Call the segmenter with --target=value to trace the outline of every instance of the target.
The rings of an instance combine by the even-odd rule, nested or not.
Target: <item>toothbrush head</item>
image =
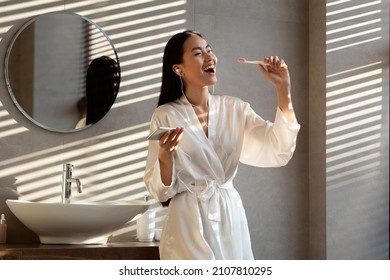
[[[238,57],[237,62],[242,63],[255,64],[259,64],[264,66],[265,68],[267,65],[264,61],[260,60],[256,60],[252,61],[251,59],[251,61],[244,58],[239,58]]]

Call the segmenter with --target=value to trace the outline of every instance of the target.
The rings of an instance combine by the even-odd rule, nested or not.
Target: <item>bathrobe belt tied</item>
[[[200,182],[195,182],[195,187],[193,190],[196,194],[198,199],[204,202],[209,202],[204,204],[208,206],[207,212],[207,216],[209,220],[219,222],[221,221],[221,205],[219,201],[221,194],[221,189],[232,189],[234,184],[230,181],[221,184],[214,180],[213,181],[207,180],[201,182],[204,184],[197,184]]]

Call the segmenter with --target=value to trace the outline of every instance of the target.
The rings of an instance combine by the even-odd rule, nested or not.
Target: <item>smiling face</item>
[[[196,35],[191,35],[185,42],[183,48],[183,62],[175,67],[179,67],[181,71],[180,74],[187,88],[188,87],[204,87],[215,84],[217,80],[216,74],[217,58],[214,54],[210,46],[204,39]]]

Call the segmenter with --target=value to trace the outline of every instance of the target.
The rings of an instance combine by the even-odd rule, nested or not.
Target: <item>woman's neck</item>
[[[207,109],[208,107],[208,102],[209,94],[208,87],[204,87],[200,89],[189,89],[185,91],[185,95],[186,95],[188,101],[194,106],[201,108]]]

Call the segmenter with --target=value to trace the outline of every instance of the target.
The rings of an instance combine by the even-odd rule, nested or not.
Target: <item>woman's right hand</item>
[[[159,158],[160,168],[161,179],[164,185],[168,186],[172,183],[173,165],[173,153],[177,148],[181,138],[184,130],[182,127],[177,127],[174,131],[166,133],[159,141],[159,146],[160,146],[158,158]]]
[[[159,141],[160,151],[160,153],[171,153],[177,149],[179,143],[183,133],[184,129],[181,127],[177,127],[174,131],[165,133],[161,138]]]

